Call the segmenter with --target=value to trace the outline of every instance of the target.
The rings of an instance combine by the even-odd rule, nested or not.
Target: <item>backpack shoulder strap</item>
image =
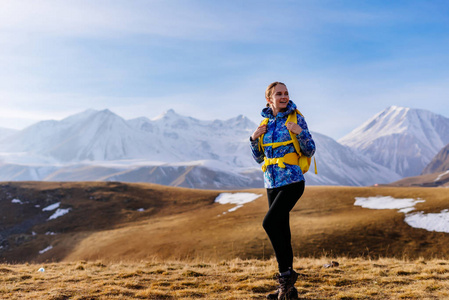
[[[259,138],[258,147],[259,145],[259,151],[263,152],[263,142],[264,134],[262,134]],[[270,119],[266,118],[265,119],[264,118],[260,124],[260,126],[265,125],[267,125],[269,120]]]
[[[298,154],[300,157],[302,154],[300,148],[299,141],[298,141],[296,136],[293,132],[289,130],[290,135],[293,142],[293,143],[295,150]],[[298,113],[302,116],[298,109],[290,114],[289,115],[285,124],[286,126],[288,122],[292,122],[296,124],[297,124],[297,113]]]
[[[300,157],[303,155],[300,150],[300,147],[299,142],[297,139],[296,135],[289,131],[290,134],[293,141],[296,152],[298,153]],[[297,124],[297,114],[302,115],[300,116],[304,117],[301,112],[297,109],[296,110],[296,111],[289,115],[286,123],[287,125],[287,122],[293,122]],[[315,156],[313,158],[314,160],[315,174],[317,174],[317,168]],[[309,166],[311,163],[311,158],[307,158]],[[308,168],[307,169],[304,173],[307,172]]]

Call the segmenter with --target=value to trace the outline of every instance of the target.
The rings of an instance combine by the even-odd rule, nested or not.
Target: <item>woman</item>
[[[299,142],[301,151],[304,156],[311,157],[315,152],[315,144],[309,131],[306,122],[301,114],[297,114],[297,124],[289,121],[286,125],[287,117],[296,110],[296,105],[290,100],[286,84],[279,82],[273,82],[267,88],[265,94],[267,105],[262,111],[261,115],[268,120],[267,124],[259,126],[250,137],[252,153],[255,160],[259,163],[264,162],[264,183],[267,193],[269,208],[263,222],[263,226],[272,244],[278,264],[279,272],[278,278],[280,286],[276,292],[267,296],[268,299],[297,299],[297,291],[294,286],[298,275],[293,269],[293,254],[289,221],[289,213],[304,192],[305,182],[304,176],[299,165],[286,163],[281,165],[274,163],[270,163],[268,159],[295,155],[296,151],[291,139],[290,131],[294,134]],[[280,144],[273,143],[287,142]]]

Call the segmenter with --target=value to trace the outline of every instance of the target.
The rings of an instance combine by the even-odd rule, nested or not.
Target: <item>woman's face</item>
[[[286,86],[282,84],[277,84],[274,88],[273,94],[272,94],[271,98],[266,100],[269,102],[275,116],[278,112],[284,111],[287,107],[289,100],[289,96],[288,91]]]

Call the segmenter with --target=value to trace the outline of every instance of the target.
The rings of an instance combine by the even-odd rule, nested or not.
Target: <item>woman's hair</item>
[[[279,84],[286,86],[284,83],[276,81],[276,82],[271,83],[267,88],[265,92],[265,97],[266,99],[270,99],[273,94],[274,88]],[[266,106],[269,107],[269,103],[268,102]]]

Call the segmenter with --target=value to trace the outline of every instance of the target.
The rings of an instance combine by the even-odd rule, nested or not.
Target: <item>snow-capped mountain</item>
[[[358,151],[369,158],[374,162],[394,171],[402,176],[414,176],[420,174],[424,168],[432,159],[439,150],[449,143],[449,119],[443,116],[424,110],[392,106],[379,113],[344,137],[338,140],[339,143],[350,147]]]
[[[252,159],[249,145],[249,136],[257,125],[242,115],[228,120],[204,121],[180,115],[171,110],[153,119],[144,117],[127,120],[108,110],[88,110],[59,121],[46,121],[40,122],[0,140],[0,180],[88,181],[97,180],[108,181],[149,182],[193,188],[250,188],[263,186],[261,169]],[[354,146],[359,144],[368,148],[382,139],[389,141],[398,137],[403,140],[401,133],[413,137],[412,141],[428,139],[425,144],[443,143],[446,131],[449,140],[449,123],[431,113],[393,107],[369,121],[364,127],[353,132],[354,137],[364,136],[364,140],[357,141],[346,138],[347,147],[326,136],[315,132],[311,132],[317,146],[316,158],[318,167],[318,176],[311,171],[305,175],[309,185],[368,185],[391,182],[402,178],[397,172],[374,162]],[[410,166],[415,158],[403,157],[398,149],[387,143],[381,147],[387,158],[393,157],[404,166]],[[400,144],[399,149],[417,147],[422,154],[426,151],[420,144]],[[415,119],[420,120],[420,129]]]
[[[143,158],[149,152],[163,156],[157,145],[161,142],[156,135],[146,134],[135,130],[122,118],[108,110],[99,111],[90,110],[74,115],[59,121],[42,121],[4,139],[1,144],[0,149],[5,152],[25,152],[35,156],[39,156],[48,159],[53,159],[58,162],[65,162],[115,160],[129,158]]]
[[[178,115],[172,110],[152,120],[141,118],[127,121],[108,110],[99,111],[90,110],[71,116],[60,121],[42,121],[2,140],[0,147],[1,152],[23,152],[47,161],[63,162],[98,161],[106,161],[130,159],[143,159],[168,163],[209,159],[222,161],[239,167],[255,165],[245,158],[250,152],[245,142],[255,126],[249,119],[241,116],[224,121],[219,120],[211,121],[202,121]]]
[[[35,124],[0,141],[0,180],[58,180],[62,181],[93,180],[120,180],[134,182],[152,182],[180,186],[204,188],[229,188],[262,186],[262,176],[254,176],[257,164],[252,160],[248,144],[249,136],[256,125],[244,116],[240,116],[227,120],[201,121],[193,118],[181,116],[171,110],[151,120],[143,117],[127,121],[108,110],[99,111],[88,110],[59,121],[43,121]]]
[[[133,119],[128,122],[132,127],[143,132],[157,135],[166,141],[164,150],[174,154],[174,158],[170,160],[163,160],[167,162],[191,161],[202,160],[216,160],[228,163],[237,167],[247,167],[254,166],[253,162],[246,157],[251,154],[247,144],[250,135],[256,126],[252,121],[242,115],[225,121],[220,120],[204,121],[178,115],[172,109],[162,115],[151,120],[144,118]]]
[[[444,147],[444,148],[440,150],[437,154],[425,168],[422,173],[423,174],[428,174],[447,171],[449,170],[449,144]]]

